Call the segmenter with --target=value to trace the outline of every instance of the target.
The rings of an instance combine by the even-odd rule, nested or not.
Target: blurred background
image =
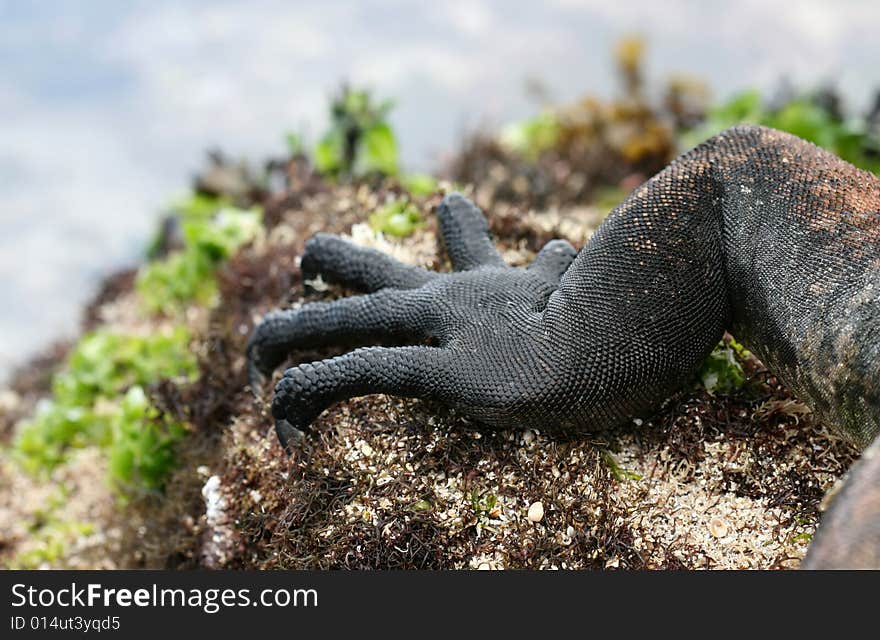
[[[328,125],[328,102],[344,80],[395,101],[387,117],[396,134],[401,166],[410,171],[439,171],[469,132],[489,130],[536,115],[548,104],[566,104],[589,93],[603,98],[621,90],[621,36],[639,33],[640,83],[648,99],[660,99],[672,82],[707,88],[704,101],[719,104],[754,88],[767,100],[792,88],[833,87],[849,113],[869,113],[878,83],[880,3],[853,0],[780,2],[550,0],[541,4],[519,0],[415,3],[369,0],[312,3],[288,2],[110,1],[36,3],[0,0],[0,309],[0,377],[53,339],[76,334],[81,306],[104,274],[140,261],[160,213],[203,163],[205,149],[220,147],[232,157],[257,159],[285,153],[290,143],[314,145]]]

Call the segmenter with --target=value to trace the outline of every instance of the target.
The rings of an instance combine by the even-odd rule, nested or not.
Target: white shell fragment
[[[724,538],[730,533],[730,526],[725,519],[715,516],[709,522],[708,527],[711,535],[717,538]]]
[[[539,501],[538,501],[531,504],[528,510],[527,516],[530,521],[535,523],[539,522],[543,519],[544,515],[544,509],[543,504]]]

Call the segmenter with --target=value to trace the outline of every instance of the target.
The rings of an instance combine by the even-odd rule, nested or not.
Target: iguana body
[[[649,413],[694,373],[726,329],[736,336],[822,417],[865,446],[880,429],[880,180],[793,136],[762,127],[742,126],[721,133],[684,155],[631,194],[609,216],[577,256],[566,242],[551,242],[528,269],[507,268],[492,244],[483,214],[460,195],[447,196],[437,214],[454,273],[440,274],[400,264],[377,252],[358,248],[332,236],[319,235],[308,244],[302,269],[373,294],[273,313],[256,329],[248,349],[254,371],[269,372],[293,349],[324,343],[406,343],[419,346],[365,347],[338,357],[288,369],[277,386],[273,409],[277,433],[286,447],[331,403],[351,396],[380,393],[430,398],[452,405],[487,424],[502,427],[533,426],[545,430],[589,431]]]

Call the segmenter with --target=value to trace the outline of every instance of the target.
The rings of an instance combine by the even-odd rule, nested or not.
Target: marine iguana
[[[727,329],[753,352],[821,417],[862,447],[878,436],[880,422],[880,179],[791,134],[756,126],[737,126],[718,134],[678,158],[619,203],[579,253],[566,241],[550,241],[527,268],[507,267],[492,243],[486,219],[475,205],[457,193],[447,196],[437,210],[442,238],[454,272],[439,273],[412,266],[324,233],[309,240],[301,263],[305,278],[318,275],[366,294],[325,303],[317,302],[267,315],[251,336],[247,351],[253,387],[294,349],[324,345],[396,344],[358,348],[343,355],[287,369],[276,387],[272,410],[280,443],[288,449],[326,407],[349,397],[378,393],[434,399],[493,427],[536,427],[546,431],[585,432],[649,414],[691,377]],[[806,566],[880,565],[880,454],[858,464],[849,483],[807,556]]]

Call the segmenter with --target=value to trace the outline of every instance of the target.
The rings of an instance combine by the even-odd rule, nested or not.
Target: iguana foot
[[[444,199],[438,210],[441,233],[454,273],[439,273],[402,263],[376,250],[364,248],[332,235],[318,234],[307,243],[301,266],[305,277],[316,276],[367,293],[334,301],[309,303],[300,308],[271,312],[255,330],[246,350],[253,388],[293,351],[321,346],[402,345],[406,346],[366,346],[340,356],[289,368],[277,384],[272,409],[280,442],[287,447],[329,405],[351,397],[378,393],[434,399],[461,408],[478,419],[497,425],[526,413],[537,395],[554,392],[544,383],[551,378],[549,368],[555,367],[543,354],[553,350],[536,348],[548,339],[541,331],[542,313],[577,251],[567,242],[558,239],[547,244],[528,268],[507,267],[491,240],[488,225],[480,210],[466,198],[454,193]]]

